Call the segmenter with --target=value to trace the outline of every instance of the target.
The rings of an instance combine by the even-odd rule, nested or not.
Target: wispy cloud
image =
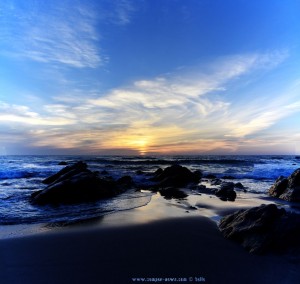
[[[27,58],[38,62],[58,64],[62,64],[66,66],[81,68],[85,67],[94,68],[102,64],[107,59],[101,53],[98,46],[99,36],[95,28],[96,22],[96,18],[91,8],[83,1],[77,1],[71,5],[66,6],[66,2],[54,1],[47,2],[46,6],[42,2],[28,1],[22,7],[19,1],[13,1],[3,15],[5,19],[0,30],[0,35],[1,41],[6,43],[0,52],[8,54],[11,56]]]
[[[115,7],[116,15],[115,19],[117,20],[117,23],[122,24],[122,25],[127,24],[130,22],[132,13],[136,10],[135,9],[132,2],[128,0],[120,0],[115,2],[116,8]]]
[[[268,103],[267,98],[263,97],[259,100],[251,100],[245,105],[236,104],[236,98],[229,95],[231,86],[236,81],[236,86],[242,77],[252,76],[253,73],[260,72],[274,68],[286,58],[286,53],[275,52],[266,54],[250,54],[222,58],[213,62],[210,66],[185,69],[155,78],[135,81],[125,86],[113,89],[98,95],[94,93],[89,97],[79,96],[81,100],[75,100],[68,96],[56,96],[55,103],[44,105],[42,109],[37,112],[25,107],[2,104],[2,115],[0,121],[9,123],[16,122],[34,126],[26,135],[31,137],[32,145],[40,147],[48,147],[84,149],[88,152],[96,152],[100,149],[127,149],[144,153],[166,153],[207,152],[214,151],[233,152],[246,145],[255,145],[254,141],[258,141],[260,133],[282,119],[300,110],[300,104],[296,95],[299,91],[299,83],[286,89],[284,93],[276,94],[276,99]]]
[[[271,101],[269,97],[263,97],[258,100],[249,101],[249,103],[243,107],[243,111],[237,111],[234,107],[231,112],[226,120],[231,129],[226,136],[231,137],[244,137],[258,133],[269,128],[281,120],[295,113],[300,113],[300,100],[297,98],[300,91],[300,84],[293,84],[280,94],[274,90],[273,93],[274,98]]]
[[[140,1],[124,0],[117,0],[113,1],[109,0],[103,0],[98,2],[100,9],[104,12],[101,14],[101,18],[107,22],[117,25],[123,26],[129,24],[131,21],[134,13],[138,10],[138,5],[142,3]]]
[[[63,125],[63,126],[67,125],[74,124],[73,115],[62,112],[60,106],[54,115],[53,113],[46,115],[42,115],[29,109],[29,107],[20,105],[11,105],[0,101],[0,122],[9,123],[11,126],[14,122],[22,125],[39,126],[48,126]],[[57,110],[57,106],[53,106],[47,111],[52,111],[55,107]],[[47,108],[44,109],[47,110]]]

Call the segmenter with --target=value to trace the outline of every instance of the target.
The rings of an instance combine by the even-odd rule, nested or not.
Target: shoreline
[[[32,224],[0,225],[0,241],[4,239],[19,238],[61,231],[65,231],[78,228],[95,227],[113,227],[133,225],[139,225],[148,223],[152,221],[166,220],[174,218],[181,218],[194,216],[205,217],[217,222],[224,216],[238,210],[276,202],[278,205],[278,200],[267,196],[263,198],[259,195],[255,194],[239,192],[236,201],[232,202],[228,201],[223,201],[214,195],[210,194],[195,192],[191,193],[190,189],[185,192],[189,195],[183,199],[166,199],[158,193],[153,193],[149,202],[145,205],[140,207],[109,213],[90,220],[84,220],[77,222],[68,224],[52,223],[36,223]]]
[[[217,221],[215,217],[230,211],[256,206],[262,203],[274,202],[259,199],[247,198],[247,194],[241,196],[234,202],[224,202],[215,197],[203,194],[188,197],[187,200],[167,200],[156,193],[146,206],[106,215],[99,219],[90,222],[64,227],[49,227],[39,224],[36,232],[32,231],[0,240],[0,248],[1,252],[0,263],[2,268],[0,274],[3,283],[8,284],[18,283],[22,278],[22,284],[55,283],[138,283],[144,281],[136,279],[148,278],[159,283],[172,283],[171,279],[188,280],[181,282],[194,283],[200,282],[207,283],[294,283],[300,276],[300,264],[299,259],[294,263],[289,256],[268,255],[262,256],[251,255],[239,245],[223,238],[217,226]]]

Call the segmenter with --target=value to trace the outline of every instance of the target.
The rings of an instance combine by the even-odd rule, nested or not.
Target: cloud
[[[261,131],[267,129],[282,119],[300,110],[300,104],[296,96],[299,92],[299,83],[284,92],[276,94],[276,98],[270,102],[268,97],[263,96],[256,101],[247,96],[247,104],[242,106],[236,97],[229,95],[233,82],[236,88],[242,82],[254,73],[272,69],[282,62],[287,55],[278,51],[271,54],[249,54],[221,58],[210,65],[190,68],[185,68],[175,72],[153,78],[135,81],[103,93],[92,92],[88,98],[85,94],[80,95],[76,89],[76,100],[69,95],[53,97],[54,103],[45,104],[39,111],[34,111],[24,106],[2,104],[0,122],[24,124],[35,128],[26,131],[26,136],[30,137],[31,145],[37,147],[52,147],[64,149],[83,149],[88,153],[95,153],[100,149],[114,149],[137,151],[141,153],[181,153],[222,151],[227,153],[236,151],[244,146],[247,140],[248,145],[254,145],[258,139]]]
[[[67,125],[74,124],[75,120],[71,119],[75,117],[70,114],[69,117],[63,112],[56,110],[56,113],[46,115],[40,114],[29,109],[29,107],[20,105],[11,105],[0,101],[0,122],[7,124],[7,123],[12,124],[16,123],[21,125],[38,126],[49,126],[60,125],[64,126]],[[57,110],[57,106],[51,106],[51,109],[48,109],[48,111],[53,110],[55,107]],[[47,106],[46,109],[47,111]]]
[[[100,8],[98,8],[104,12],[101,14],[101,18],[107,22],[116,25],[123,26],[128,25],[131,21],[132,17],[134,13],[138,9],[138,5],[141,5],[140,1],[124,0],[117,0],[113,1],[109,0],[103,0],[100,2],[99,0],[98,4]]]
[[[77,1],[70,6],[64,1],[50,1],[45,4],[34,1],[28,1],[24,5],[17,1],[12,1],[12,3],[8,8],[3,16],[5,19],[1,29],[0,36],[2,42],[6,42],[5,47],[1,52],[11,56],[27,58],[37,62],[57,64],[78,68],[95,68],[105,62],[105,56],[101,55],[98,46],[99,36],[95,27],[97,20],[91,8],[82,1]]]
[[[274,90],[272,95],[274,97],[271,101],[269,97],[263,97],[257,100],[249,101],[247,105],[243,106],[242,111],[237,111],[236,108],[233,108],[227,118],[226,123],[232,128],[226,136],[231,137],[245,137],[250,135],[254,135],[260,132],[269,128],[281,120],[295,113],[300,113],[300,102],[298,98],[300,90],[300,84],[291,84],[291,86],[281,93],[279,93]]]
[[[136,11],[135,10],[131,1],[125,0],[120,0],[115,3],[116,7],[116,18],[118,23],[124,25],[124,24],[128,24],[130,21],[132,12]]]

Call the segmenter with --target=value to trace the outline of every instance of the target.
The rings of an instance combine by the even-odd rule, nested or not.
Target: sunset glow
[[[265,154],[299,154],[300,112],[300,2],[295,0],[281,1],[198,1],[194,0],[178,1],[158,0],[134,1],[129,0],[107,1],[49,1],[45,3],[34,1],[3,0],[0,4],[0,138],[1,154],[175,154]]]

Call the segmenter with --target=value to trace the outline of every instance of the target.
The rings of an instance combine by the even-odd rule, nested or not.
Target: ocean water
[[[151,199],[151,193],[142,191],[142,192],[129,191],[114,198],[80,205],[44,206],[35,206],[30,204],[29,199],[32,193],[45,187],[41,180],[65,167],[58,165],[62,160],[71,163],[81,160],[85,161],[90,169],[94,171],[106,171],[115,178],[130,174],[137,181],[146,180],[146,175],[137,175],[135,171],[140,170],[146,173],[155,172],[159,167],[164,168],[173,164],[179,164],[187,167],[192,170],[201,170],[204,175],[213,174],[221,178],[225,176],[232,176],[235,182],[241,182],[250,192],[263,195],[279,175],[288,176],[296,169],[300,167],[300,158],[293,156],[0,156],[0,225],[43,223],[70,222],[98,217],[102,215],[118,211],[130,209],[146,205]]]

